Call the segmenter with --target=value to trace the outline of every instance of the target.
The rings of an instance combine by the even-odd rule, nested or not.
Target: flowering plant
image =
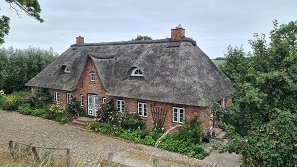
[[[61,103],[59,102],[57,103],[55,103],[50,106],[49,110],[51,114],[52,117],[55,118],[59,116],[64,114],[65,112],[65,107],[61,105]]]

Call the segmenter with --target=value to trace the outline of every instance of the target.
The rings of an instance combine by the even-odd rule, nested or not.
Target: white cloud
[[[272,21],[277,18],[280,23],[287,23],[296,19],[297,15],[296,11],[297,1],[293,0],[282,1],[276,0],[266,0],[260,1],[256,0],[244,1],[231,0],[227,1],[215,0],[204,1],[200,0],[189,0],[185,1],[169,0],[124,0],[103,0],[99,1],[93,0],[86,1],[76,0],[69,1],[47,0],[39,0],[42,10],[42,17],[46,21],[42,24],[21,12],[22,19],[18,17],[13,9],[9,9],[9,5],[4,2],[0,2],[1,9],[0,12],[11,17],[11,30],[9,36],[6,36],[4,47],[13,46],[16,48],[26,48],[30,45],[47,49],[51,47],[56,51],[60,53],[66,50],[69,46],[75,42],[75,37],[79,35],[84,36],[86,42],[100,42],[129,40],[137,35],[148,35],[155,39],[170,37],[170,29],[181,23],[186,30],[186,36],[194,38],[197,42],[198,46],[211,58],[222,57],[228,45],[238,46],[242,45],[247,50],[249,50],[248,40],[252,38],[254,33],[268,33],[272,28]]]

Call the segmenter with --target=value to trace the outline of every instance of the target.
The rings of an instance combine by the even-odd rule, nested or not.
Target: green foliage
[[[19,12],[20,11],[16,9],[16,5],[17,6],[29,16],[33,17],[37,20],[42,23],[43,21],[43,20],[40,16],[41,9],[39,4],[37,0],[5,0],[11,7]],[[9,27],[10,18],[6,16],[2,16],[0,19],[0,44],[4,43],[4,36],[9,34],[10,25]]]
[[[37,108],[36,109],[32,108],[31,108],[30,104],[26,103],[18,106],[18,110],[17,111],[22,114],[27,115],[31,115],[41,117],[43,117],[48,111],[47,109]]]
[[[52,50],[46,51],[48,50],[43,50],[31,47],[28,47],[28,49],[22,50],[15,49],[11,47],[7,49],[3,48],[0,48],[0,89],[8,94],[16,91],[25,90],[29,88],[24,85],[55,59],[56,54]]]
[[[216,59],[211,61],[219,68],[224,65],[225,61],[226,60],[218,60]]]
[[[70,104],[67,105],[66,112],[73,117],[74,117],[75,114],[79,114],[79,116],[86,116],[86,112],[81,106],[80,100],[79,102],[77,99],[73,98],[70,103]]]
[[[8,35],[10,27],[9,25],[10,21],[10,18],[6,16],[2,16],[0,19],[0,44],[4,43],[4,36],[7,35]]]
[[[60,104],[62,103],[57,102],[59,103],[55,103],[50,106],[49,111],[49,119],[56,119],[62,117],[66,114],[65,109],[65,107]]]
[[[116,117],[116,114],[119,112],[115,109],[113,99],[109,99],[111,100],[107,100],[106,103],[102,104],[101,108],[100,117],[101,121],[105,123],[111,123],[113,121],[115,124],[116,122],[114,122],[114,117]]]
[[[148,36],[136,35],[138,36],[134,39],[131,39],[131,41],[139,41],[148,40],[152,40],[152,38]]]
[[[51,100],[52,96],[50,94],[47,89],[46,89],[39,88],[35,90],[34,89],[33,94],[32,94],[26,98],[26,103],[28,103],[32,106],[30,107],[37,108],[43,108],[48,104],[52,101]]]
[[[270,33],[271,43],[266,42],[265,35],[261,36],[257,34],[254,35],[255,39],[249,41],[253,49],[253,54],[245,54],[243,49],[229,47],[225,65],[221,69],[231,80],[236,91],[234,95],[233,104],[231,108],[219,111],[226,126],[229,140],[228,146],[222,151],[236,152],[242,154],[243,158],[243,165],[252,166],[295,166],[297,163],[297,139],[296,135],[297,131],[297,83],[297,50],[296,46],[297,40],[297,25],[293,21],[285,25],[278,25],[277,21],[273,21],[274,28]]]
[[[125,129],[129,129],[133,130],[140,129],[144,129],[145,125],[145,124],[141,118],[140,119],[139,115],[135,114],[131,114],[127,112],[124,113],[119,116],[119,118],[120,126]]]
[[[169,134],[162,139],[160,145],[159,143],[159,148],[166,150],[183,154],[185,154],[190,157],[195,157],[193,158],[201,159],[205,158],[208,154],[203,148],[201,144],[201,139],[204,135],[204,133],[200,127],[201,122],[199,122],[197,117],[193,119],[184,123],[182,127],[179,128],[179,131],[171,134]]]
[[[110,135],[118,137],[134,142],[147,145],[154,146],[157,140],[158,139],[154,137],[159,137],[163,134],[160,134],[156,135],[155,132],[148,130],[142,130],[139,128],[135,130],[120,128],[122,127],[116,127],[115,125],[105,124],[99,124],[98,122],[94,122],[89,124],[88,124],[86,128],[89,131],[98,132],[104,134]]]
[[[21,100],[21,97],[11,94],[10,95],[6,95],[1,97],[0,102],[0,107],[1,105],[2,109],[7,110],[16,110],[18,106],[21,102],[22,98]]]

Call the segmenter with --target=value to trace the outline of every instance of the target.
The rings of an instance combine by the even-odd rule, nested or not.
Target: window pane
[[[184,120],[184,109],[181,108],[180,111],[180,118],[179,122],[181,122],[181,124]]]
[[[177,114],[177,108],[175,106],[173,109],[173,122],[177,122],[178,121]]]

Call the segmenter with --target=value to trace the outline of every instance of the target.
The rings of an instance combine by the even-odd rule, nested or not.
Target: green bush
[[[2,96],[1,101],[0,99],[0,104],[3,109],[6,110],[17,110],[18,108],[18,106],[21,102],[21,97],[11,94],[10,95],[6,95]]]
[[[100,128],[100,124],[97,122],[92,122],[90,123],[86,126],[86,129],[89,131],[99,132]]]
[[[37,108],[35,109],[30,106],[30,104],[26,103],[24,104],[23,104],[19,106],[18,105],[18,109],[17,111],[22,114],[27,115],[40,116],[46,114],[48,111],[45,109]]]
[[[25,104],[18,106],[18,110],[17,111],[22,114],[27,115],[31,115],[31,114],[33,111],[33,109],[31,109],[30,104]]]
[[[47,106],[51,101],[52,96],[50,94],[47,89],[43,89],[39,88],[34,91],[34,94],[30,93],[31,94],[27,96],[25,100],[25,102],[30,104],[32,106],[30,107],[39,108],[43,108]]]
[[[72,116],[73,117],[76,115],[74,114],[79,114],[81,116],[86,116],[86,112],[81,106],[80,101],[76,100],[78,99],[73,98],[70,103],[70,104],[67,105],[66,112]]]
[[[121,115],[119,119],[120,125],[122,128],[127,129],[135,130],[138,129],[144,129],[145,125],[145,124],[141,118],[140,119],[139,115],[135,114],[131,114],[127,112],[125,112],[125,113]]]
[[[101,121],[105,123],[117,125],[119,124],[117,120],[117,117],[119,113],[118,112],[115,108],[114,106],[113,99],[109,100],[106,103],[102,104],[101,108],[100,117]]]
[[[70,117],[66,114],[61,114],[63,115],[58,115],[55,120],[60,123],[63,124],[64,124],[72,120],[71,117]]]
[[[159,144],[159,148],[166,150],[183,154],[187,155],[190,157],[199,158],[197,159],[202,159],[208,155],[208,153],[204,150],[203,149],[200,142],[201,139],[204,135],[204,133],[200,127],[201,122],[199,122],[197,117],[193,119],[184,123],[182,127],[179,128],[179,131],[172,134],[169,134],[161,140],[161,143]]]

